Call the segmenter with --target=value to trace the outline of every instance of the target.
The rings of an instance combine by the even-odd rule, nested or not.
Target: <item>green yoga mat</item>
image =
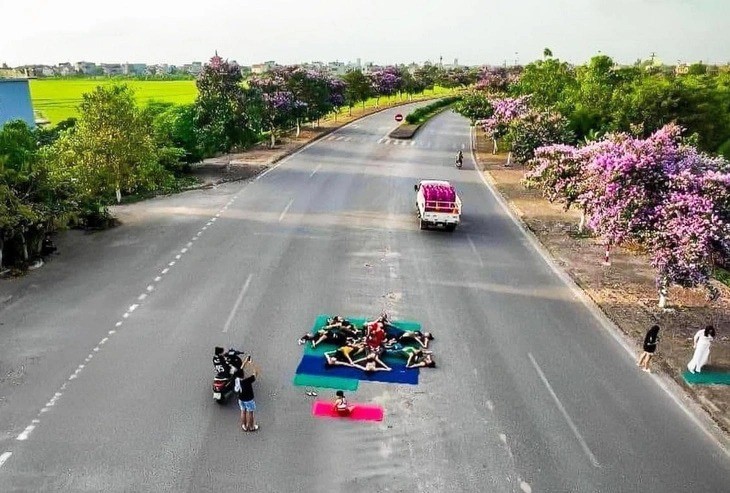
[[[730,385],[730,372],[723,372],[703,371],[699,373],[691,373],[688,371],[684,371],[683,377],[687,383],[702,385]]]
[[[307,342],[304,346],[304,355],[322,355],[326,352],[337,349],[338,348],[334,345],[323,343],[314,348],[311,347],[311,343]],[[421,330],[421,325],[418,321],[404,320],[397,320],[392,322],[393,325],[398,328],[405,331],[416,331]],[[332,317],[331,315],[323,314],[319,314],[316,319],[309,333],[314,333],[323,327],[327,324],[327,319]],[[355,326],[360,327],[368,320],[362,317],[343,317],[352,322]]]
[[[294,377],[293,383],[297,386],[324,388],[353,391],[357,390],[359,384],[359,380],[346,378],[322,376],[303,374],[299,374]]]

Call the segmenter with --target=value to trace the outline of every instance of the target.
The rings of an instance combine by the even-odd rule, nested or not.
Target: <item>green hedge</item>
[[[407,115],[405,119],[408,124],[417,124],[422,123],[432,116],[438,110],[444,107],[448,106],[461,99],[461,96],[451,96],[439,100],[417,109]]]

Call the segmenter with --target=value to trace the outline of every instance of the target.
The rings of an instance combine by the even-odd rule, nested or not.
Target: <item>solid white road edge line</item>
[[[226,321],[222,332],[227,333],[229,329],[231,323],[239,306],[242,301],[249,286],[252,278],[252,274],[249,274],[232,309]]]
[[[540,378],[546,387],[579,443],[584,452],[588,457],[594,467],[599,468],[600,465],[569,415],[536,361],[531,353],[527,353],[529,358]]]
[[[474,168],[484,185],[534,249],[548,266],[563,282],[573,293],[576,298],[584,305],[598,322],[625,351],[633,361],[636,356],[634,349],[625,338],[618,327],[573,280],[565,271],[560,268],[534,234],[528,230],[522,221],[510,207],[507,201],[493,184],[489,182],[478,166],[474,145],[475,140],[474,127],[470,127],[470,152]],[[654,373],[650,375],[659,386],[701,430],[708,437],[713,441],[726,456],[730,457],[730,449],[727,444],[727,440],[722,432],[714,433],[710,427],[718,429],[716,424],[698,404],[696,409],[706,417],[706,422],[699,419],[697,415],[685,402],[681,401],[672,389]]]

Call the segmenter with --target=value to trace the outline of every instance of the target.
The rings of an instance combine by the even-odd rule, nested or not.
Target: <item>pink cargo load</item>
[[[425,205],[426,211],[431,211],[442,212],[449,211],[454,208],[454,203],[456,200],[456,191],[454,187],[447,182],[442,182],[435,181],[431,182],[423,182],[421,186],[426,204]]]

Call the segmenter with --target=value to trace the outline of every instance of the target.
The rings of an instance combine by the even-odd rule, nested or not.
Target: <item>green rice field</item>
[[[53,124],[70,117],[78,116],[78,106],[84,93],[91,92],[97,85],[107,85],[117,83],[124,83],[134,89],[137,101],[143,106],[152,100],[182,104],[191,103],[196,99],[197,91],[194,80],[158,81],[95,79],[31,79],[30,84],[30,89],[34,110],[39,113]]]
[[[126,84],[134,89],[137,101],[142,107],[151,101],[171,102],[177,104],[185,104],[192,103],[198,95],[194,80],[160,81],[97,79],[30,79],[30,89],[34,110],[44,118],[55,124],[67,118],[78,116],[78,106],[82,99],[82,95],[92,91],[97,85]],[[454,90],[437,86],[424,92],[424,96],[436,97],[454,94]],[[395,100],[396,96],[380,97],[380,104]],[[365,102],[365,107],[374,107],[376,102],[376,98],[370,98]],[[356,109],[361,107],[359,102]],[[347,112],[347,107],[342,109]]]

